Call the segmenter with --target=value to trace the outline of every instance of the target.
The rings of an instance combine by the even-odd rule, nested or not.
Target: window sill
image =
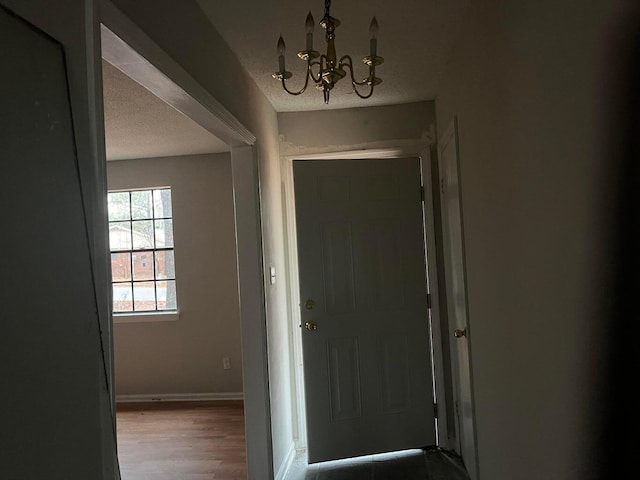
[[[176,311],[169,311],[165,312],[153,312],[131,313],[126,313],[122,314],[116,313],[113,314],[113,324],[124,323],[139,323],[156,322],[177,321],[179,318],[179,313]]]

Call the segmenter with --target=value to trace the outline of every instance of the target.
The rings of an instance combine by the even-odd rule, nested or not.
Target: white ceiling
[[[102,60],[106,152],[108,160],[114,160],[213,153],[229,151],[229,146],[189,118],[160,99],[109,63]]]
[[[278,36],[282,34],[287,45],[286,68],[295,74],[288,83],[290,89],[299,89],[304,81],[304,62],[297,58],[296,52],[305,48],[305,17],[310,10],[315,18],[314,48],[322,53],[325,47],[323,30],[318,24],[324,13],[324,0],[196,0],[277,111],[297,111],[384,105],[434,99],[438,83],[459,28],[463,12],[471,0],[332,0],[331,15],[342,21],[336,32],[336,47],[338,56],[349,54],[353,58],[358,80],[366,76],[366,67],[360,59],[368,54],[369,44],[368,26],[372,16],[376,15],[380,28],[378,38],[378,54],[386,59],[377,70],[377,75],[384,80],[370,99],[362,100],[350,91],[350,85],[345,77],[334,89],[329,106],[324,106],[321,93],[311,85],[304,94],[294,97],[284,92],[279,81],[272,78],[271,74],[278,69],[276,46]]]

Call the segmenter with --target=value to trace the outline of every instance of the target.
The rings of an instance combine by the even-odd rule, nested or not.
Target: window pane
[[[111,261],[112,281],[116,282],[123,281],[131,281],[131,253],[111,253]]]
[[[131,250],[131,222],[114,222],[109,224],[109,236],[110,248],[112,251],[117,250]]]
[[[114,312],[120,313],[177,310],[175,274],[175,267],[171,188],[150,189],[108,193],[109,221],[109,237],[111,252],[111,260]]]
[[[177,310],[176,291],[176,282],[173,280],[166,281],[160,281],[156,282],[157,294],[157,310]]]
[[[150,190],[143,191],[131,191],[131,205],[132,219],[153,219],[152,200],[152,195]]]
[[[154,243],[153,220],[146,220],[144,221],[136,221],[132,222],[133,244],[133,249],[143,249],[154,248]]]
[[[156,220],[155,223],[156,248],[174,247],[173,236],[172,219],[167,220]]]
[[[108,193],[108,217],[109,221],[130,220],[130,213],[129,192],[115,192],[113,193]]]
[[[129,312],[133,311],[132,291],[132,287],[130,283],[125,283],[121,284],[113,284],[113,312]]]
[[[153,280],[154,276],[153,251],[141,251],[132,253],[133,267],[133,280],[137,281],[146,280]]]
[[[171,189],[163,189],[161,190],[154,190],[153,193],[155,218],[163,218],[172,217],[172,212]]]
[[[134,299],[134,311],[152,311],[156,309],[155,290],[154,282],[143,282],[139,283],[134,283],[133,289]]]
[[[164,251],[156,251],[155,255],[156,261],[156,280],[165,279],[175,279],[175,269],[174,254],[173,250],[166,250]]]

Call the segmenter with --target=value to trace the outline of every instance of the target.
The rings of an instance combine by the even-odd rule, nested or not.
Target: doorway
[[[153,470],[178,478],[184,476],[180,468],[193,468],[196,463],[203,468],[235,478],[246,478],[246,456],[242,410],[242,372],[235,243],[229,146],[164,102],[108,62],[103,60],[103,80],[107,166],[109,236],[113,285],[114,353],[118,449],[122,476],[126,480],[141,478],[153,459]],[[168,441],[176,431],[189,432],[194,452],[210,450],[208,459],[182,452],[182,462],[164,462],[167,444],[180,451],[180,436]],[[226,439],[243,439],[220,449],[213,428],[196,434],[189,429],[193,418],[198,418],[202,425],[217,423]]]
[[[379,159],[394,159],[412,157],[421,159],[420,168],[426,192],[425,205],[422,211],[423,222],[428,231],[425,240],[427,256],[435,257],[435,248],[433,208],[431,201],[431,167],[430,152],[428,148],[419,152],[400,148],[381,149],[360,151],[336,152],[283,158],[282,169],[285,188],[285,201],[287,230],[288,272],[292,288],[290,290],[292,310],[291,315],[292,322],[290,326],[293,340],[294,367],[302,364],[302,344],[300,331],[304,326],[298,305],[303,306],[306,299],[300,298],[298,288],[299,283],[298,270],[298,247],[295,235],[296,223],[293,172],[293,164],[295,160],[320,160]],[[431,281],[429,287],[431,291],[431,329],[434,347],[430,353],[435,360],[432,374],[436,382],[435,396],[438,406],[438,418],[445,418],[447,414],[447,407],[444,394],[444,364],[441,347],[441,329],[438,304],[437,283],[433,280],[438,277],[435,261],[427,263],[429,277]],[[307,432],[304,378],[302,368],[294,368],[296,408],[296,448],[299,453],[296,462],[306,461]],[[437,420],[437,443],[444,447],[448,447],[447,423]],[[430,403],[429,408],[434,408]]]
[[[237,288],[239,297],[242,352],[241,362],[234,364],[230,357],[231,369],[242,367],[242,387],[246,422],[247,466],[249,477],[259,476],[272,469],[271,464],[266,354],[266,332],[259,327],[264,324],[264,299],[261,262],[257,168],[253,144],[256,138],[203,89],[184,70],[162,51],[134,24],[109,2],[105,1],[101,12],[103,56],[111,63],[157,96],[224,142],[230,149],[235,243],[237,263],[236,268]],[[265,373],[252,381],[247,381],[246,370]],[[154,66],[162,64],[162,72]],[[219,368],[224,368],[222,361]]]

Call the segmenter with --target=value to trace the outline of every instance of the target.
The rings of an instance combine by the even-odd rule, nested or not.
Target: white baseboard
[[[116,403],[137,402],[151,402],[174,401],[208,401],[231,400],[243,400],[244,398],[242,392],[226,392],[222,393],[182,393],[150,394],[116,395]]]
[[[285,480],[294,459],[296,455],[296,451],[294,443],[292,442],[289,448],[289,450],[286,456],[277,472],[275,476],[275,480]]]

